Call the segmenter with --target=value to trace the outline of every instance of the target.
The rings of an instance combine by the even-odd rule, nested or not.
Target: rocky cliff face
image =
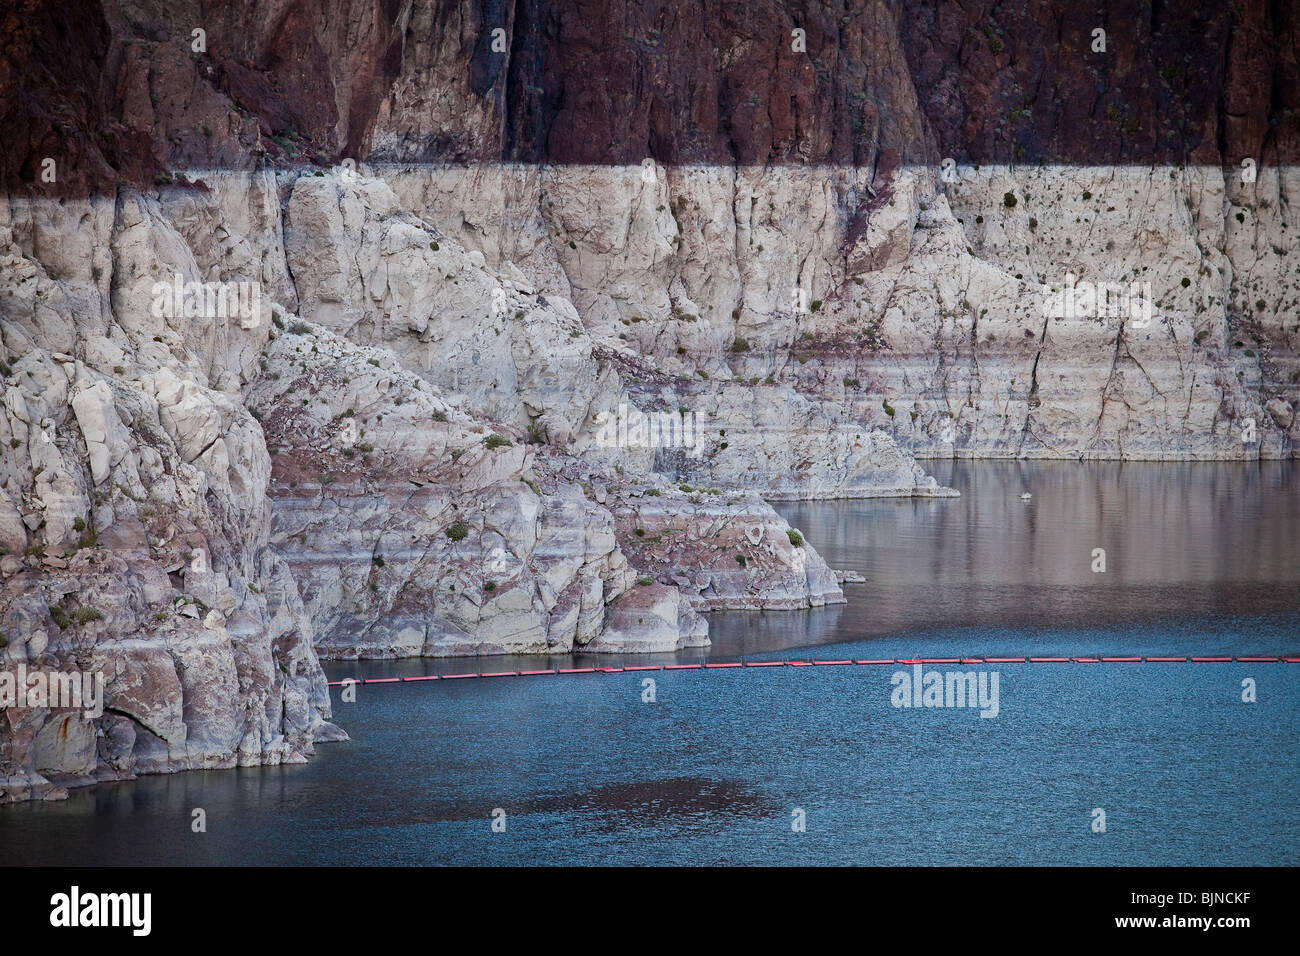
[[[491,262],[517,262],[540,288],[570,295],[592,337],[612,349],[634,352],[645,373],[627,375],[629,393],[648,407],[691,407],[708,423],[707,454],[676,465],[692,480],[740,480],[774,498],[933,492],[911,469],[906,456],[1171,459],[1291,457],[1295,445],[1300,387],[1300,266],[1296,255],[1295,168],[1261,169],[1253,183],[1206,168],[952,166],[951,183],[923,167],[903,167],[884,177],[852,169],[694,167],[663,170],[653,164],[633,167],[378,167],[400,197]]]
[[[505,262],[498,268],[404,207],[382,180],[348,174],[276,174],[212,173],[150,194],[59,202],[10,199],[3,208],[4,449],[0,482],[0,647],[6,668],[105,675],[102,714],[35,699],[4,709],[3,799],[58,795],[64,786],[149,772],[306,759],[316,741],[338,738],[318,657],[672,650],[708,642],[702,611],[728,607],[806,607],[844,600],[832,570],[760,497],[737,486],[696,488],[658,474],[651,446],[618,440],[583,455],[606,408],[637,409],[622,379],[637,357],[600,348],[568,299],[540,294],[523,272]]]
[[[0,722],[0,801],[138,772],[304,759],[316,741],[335,738],[319,657],[669,650],[707,642],[708,609],[810,607],[844,600],[833,571],[765,502],[796,498],[945,494],[916,461],[932,456],[1162,459],[1292,457],[1300,423],[1300,276],[1294,203],[1300,109],[1295,14],[1286,5],[1240,0],[1207,11],[1134,0],[1110,5],[767,0],[750,4],[350,0],[60,4],[34,1],[0,10],[0,171],[0,377],[0,665],[105,673],[107,711],[90,721],[73,708],[6,708]],[[243,315],[185,293],[188,286],[260,304]]]
[[[165,203],[140,195],[127,199],[48,203],[11,200],[0,206],[0,303],[6,352],[0,464],[0,649],[6,670],[99,674],[105,680],[102,715],[85,720],[86,708],[48,707],[40,700],[6,702],[0,739],[0,800],[56,794],[60,785],[157,771],[305,760],[316,741],[344,736],[328,722],[329,700],[307,617],[286,563],[268,544],[272,511],[265,493],[270,464],[260,430],[237,391],[267,339],[266,330],[194,318],[169,322],[151,309],[151,285],[169,266],[194,279],[217,240],[196,253],[168,220]],[[256,216],[257,188],[240,193],[246,214]]]

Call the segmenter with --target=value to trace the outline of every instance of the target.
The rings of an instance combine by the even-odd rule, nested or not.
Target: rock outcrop
[[[142,773],[305,760],[317,741],[344,736],[328,720],[331,706],[308,620],[285,561],[270,546],[269,461],[259,428],[238,394],[239,357],[264,345],[267,331],[160,313],[150,300],[154,282],[168,268],[196,282],[199,264],[158,201],[141,196],[121,202],[7,203],[0,205],[0,321],[4,347],[5,414],[0,417],[0,529],[0,665],[10,678],[16,670],[97,675],[104,681],[99,713],[87,720],[87,709],[8,700],[0,716],[0,801],[58,794],[63,786]]]
[[[402,209],[383,182],[364,177],[306,176],[294,181],[287,208],[286,249],[303,315],[330,326],[338,335],[296,320],[263,355],[265,368],[246,396],[263,421],[274,464],[275,541],[300,580],[322,652],[338,656],[387,656],[668,649],[708,642],[699,611],[720,607],[805,607],[844,600],[831,574],[810,546],[794,562],[787,553],[774,561],[785,574],[736,574],[736,541],[757,521],[782,536],[788,527],[759,498],[723,511],[654,475],[654,452],[625,442],[596,448],[591,428],[610,404],[628,399],[621,383],[630,363],[595,345],[568,299],[543,294],[509,261],[489,269],[483,256]],[[623,503],[654,498],[681,520],[680,533],[718,539],[680,556],[695,572],[688,583],[661,567],[673,549],[643,547],[644,531],[618,521]],[[623,606],[655,593],[655,635],[628,634]],[[652,592],[628,591],[653,583],[655,570],[663,580]],[[331,225],[335,218],[351,219],[354,229]]]

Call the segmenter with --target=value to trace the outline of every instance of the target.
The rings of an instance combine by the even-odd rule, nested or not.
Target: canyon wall
[[[207,10],[197,3],[27,3],[4,17],[0,124],[13,148],[0,159],[0,176],[11,191],[46,198],[164,185],[184,169],[370,165],[410,210],[498,264],[510,261],[537,289],[570,299],[599,345],[618,343],[676,381],[632,394],[657,408],[696,407],[730,432],[789,434],[789,443],[728,441],[724,453],[679,475],[696,482],[738,474],[771,497],[850,495],[885,486],[924,491],[902,462],[891,477],[826,463],[870,427],[888,435],[903,455],[1158,458],[1291,457],[1300,395],[1293,188],[1300,133],[1297,15],[1289,6],[1249,0],[1210,5],[1126,0],[1095,4],[759,0],[753,4],[412,0],[284,0]],[[1052,290],[1101,282],[1138,290],[1153,308],[1139,325],[1116,314],[1044,315]]]
[[[1300,257],[1296,249],[1300,98],[1295,11],[1263,0],[1203,4],[758,0],[752,4],[527,0],[241,0],[231,3],[30,0],[0,7],[0,378],[0,664],[105,674],[106,711],[90,720],[75,708],[7,706],[0,720],[0,801],[61,794],[63,787],[138,773],[304,760],[318,741],[337,739],[319,658],[672,650],[708,643],[705,611],[722,608],[804,608],[844,601],[836,574],[767,501],[881,495],[947,496],[918,462],[934,456],[1151,459],[1292,458],[1300,425]],[[257,295],[251,315],[195,303],[186,286]]]

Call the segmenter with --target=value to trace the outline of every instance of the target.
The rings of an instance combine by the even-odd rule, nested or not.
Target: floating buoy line
[[[393,684],[411,682],[476,678],[529,677],[641,672],[780,667],[841,666],[879,666],[933,664],[1122,663],[1300,663],[1300,656],[1111,656],[1083,657],[968,657],[880,659],[737,661],[685,664],[663,664],[614,667],[588,667],[458,673],[399,677],[365,678],[347,678],[327,682],[330,687],[352,684]]]

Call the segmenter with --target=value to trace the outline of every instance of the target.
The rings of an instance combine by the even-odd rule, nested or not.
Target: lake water
[[[895,666],[779,667],[422,682],[361,686],[356,703],[335,702],[335,719],[354,737],[350,743],[323,745],[308,766],[178,774],[76,791],[67,802],[0,807],[0,862],[8,864],[459,863],[988,864],[1295,864],[1300,862],[1300,663],[931,664],[926,670],[998,673],[997,716],[985,719],[977,707],[896,707]],[[860,571],[867,583],[846,586],[849,605],[815,611],[711,614],[714,647],[674,657],[624,658],[623,663],[739,659],[1078,656],[1279,656],[1300,653],[1300,472],[1291,464],[1106,464],[988,462],[932,466],[939,479],[962,490],[961,499],[782,504],[781,511],[835,567]],[[571,665],[567,658],[327,663],[330,679]],[[207,811],[207,833],[189,831],[194,807]],[[1105,549],[1105,572],[1093,572],[1096,548]],[[1254,682],[1255,703],[1243,703],[1243,681]],[[654,679],[654,702],[643,701],[645,678]],[[497,809],[504,811],[504,832],[491,828]]]

